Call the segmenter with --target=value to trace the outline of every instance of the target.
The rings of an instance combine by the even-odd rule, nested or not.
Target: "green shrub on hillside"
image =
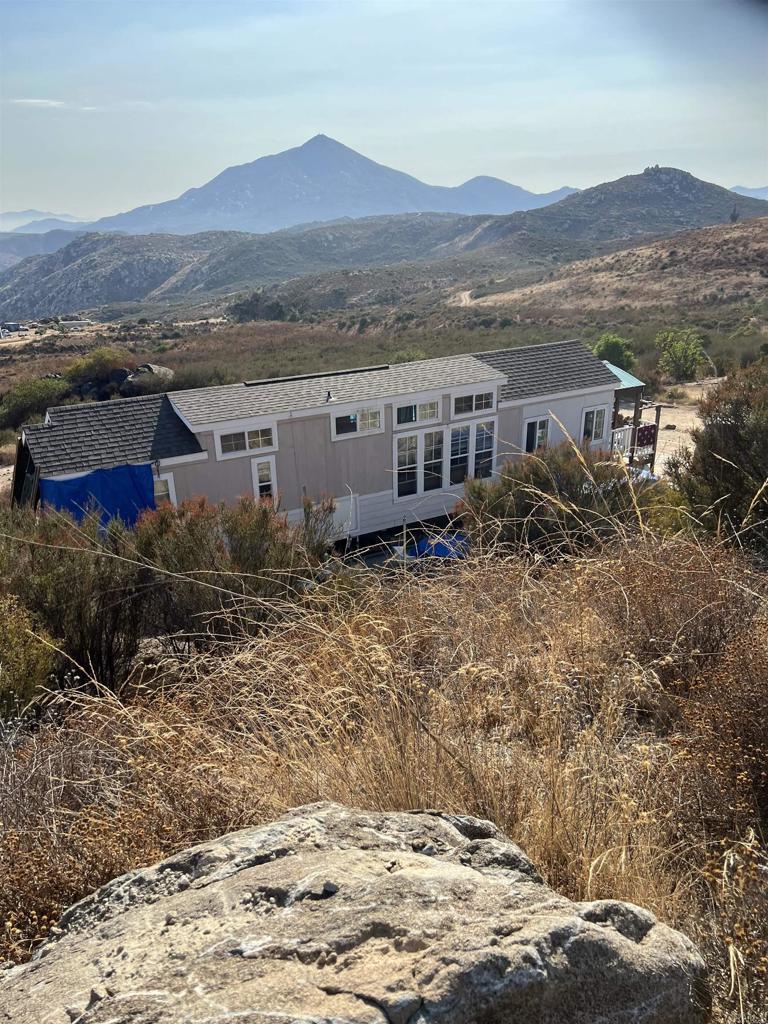
[[[16,598],[8,595],[0,595],[0,717],[20,709],[39,694],[46,683],[54,664],[54,652],[45,633],[36,626],[30,614]]]
[[[116,687],[128,676],[143,637],[183,633],[188,640],[202,642],[226,622],[237,621],[245,631],[265,618],[264,600],[291,600],[327,550],[333,519],[333,503],[306,508],[303,522],[291,526],[271,503],[243,497],[235,506],[212,505],[202,499],[145,513],[133,531],[114,519],[105,530],[95,514],[77,523],[64,513],[50,512],[38,518],[28,509],[0,510],[0,578],[24,609],[60,640],[63,653],[78,671],[108,687]]]
[[[0,404],[0,428],[17,428],[26,423],[42,419],[46,410],[50,407],[59,404],[69,391],[69,382],[61,379],[39,379],[22,381],[15,385],[4,395]]]
[[[624,466],[604,453],[573,449],[573,444],[565,444],[506,462],[495,480],[467,480],[462,508],[464,525],[476,541],[485,547],[499,544],[517,549],[548,554],[571,552],[604,542],[642,526],[645,513],[663,498],[663,485],[633,481]]]
[[[135,368],[136,362],[126,350],[113,347],[100,347],[73,362],[65,369],[66,378],[75,385],[80,385],[90,381],[102,385],[108,382],[113,371],[122,368]]]
[[[741,543],[768,549],[768,357],[728,377],[701,400],[699,408],[702,426],[693,431],[694,446],[670,460],[666,466],[676,485],[701,523],[711,529],[737,539]]]
[[[592,348],[595,354],[600,360],[606,360],[627,371],[631,370],[635,362],[635,354],[629,341],[614,333],[606,332],[599,337]]]
[[[659,354],[658,365],[660,372],[676,382],[691,381],[699,375],[701,365],[707,361],[701,337],[693,328],[663,330],[656,335],[655,343]]]

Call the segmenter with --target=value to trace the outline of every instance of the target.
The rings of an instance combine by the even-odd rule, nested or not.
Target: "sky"
[[[325,133],[371,158],[435,184],[453,185],[478,174],[494,175],[538,192],[566,185],[585,187],[657,164],[677,166],[722,185],[768,186],[768,2],[757,0],[283,0],[0,0],[0,210],[40,209],[92,218],[171,198],[230,167],[297,145],[316,134]]]

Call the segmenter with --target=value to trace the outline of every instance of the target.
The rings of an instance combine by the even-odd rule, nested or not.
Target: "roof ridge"
[[[167,392],[160,392],[145,395],[123,396],[116,397],[112,399],[100,400],[96,399],[84,402],[75,402],[56,406],[48,407],[47,412],[70,411],[94,408],[94,407],[107,408],[118,402],[122,404],[126,402],[137,402],[161,399],[169,397]]]
[[[572,338],[568,339],[561,339],[557,341],[534,343],[518,346],[514,346],[490,350],[486,350],[482,352],[468,353],[478,358],[486,355],[492,355],[504,352],[519,352],[527,350],[550,348],[564,345],[577,343],[583,345],[586,350],[591,351],[586,343],[580,338]]]

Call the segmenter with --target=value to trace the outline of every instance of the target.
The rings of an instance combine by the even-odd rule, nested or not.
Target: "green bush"
[[[696,516],[706,528],[737,539],[742,543],[768,550],[768,400],[768,357],[746,369],[737,371],[710,391],[699,403],[702,426],[693,431],[694,447],[667,461],[668,472]]]
[[[599,337],[592,348],[595,354],[600,360],[606,360],[619,367],[628,371],[633,368],[635,361],[635,354],[629,341],[614,333],[606,332]]]
[[[234,506],[210,505],[203,499],[146,513],[132,531],[115,519],[104,528],[95,514],[76,524],[68,515],[52,511],[38,518],[28,509],[0,508],[0,576],[8,592],[59,642],[68,664],[102,685],[115,689],[128,675],[143,638],[184,634],[183,642],[205,643],[208,636],[236,628],[241,631],[263,622],[267,608],[263,601],[294,599],[329,547],[333,517],[333,502],[306,506],[302,522],[292,526],[271,503],[243,497]]]
[[[127,354],[124,349],[101,347],[96,349],[69,365],[65,371],[66,376],[75,386],[90,382],[102,385],[108,382],[113,371],[122,368],[135,368],[135,360],[126,359]]]
[[[692,328],[683,328],[662,331],[657,334],[655,342],[659,355],[658,365],[661,372],[676,382],[690,381],[698,376],[701,365],[706,359],[701,336]]]
[[[0,404],[0,428],[16,428],[25,423],[42,419],[46,410],[50,407],[59,404],[69,391],[69,382],[61,379],[39,379],[22,381],[15,385],[4,395]]]
[[[0,718],[21,708],[39,695],[53,669],[55,656],[48,637],[37,627],[28,611],[12,596],[0,594]]]
[[[580,451],[567,442],[559,446],[507,462],[495,480],[467,480],[461,512],[464,525],[475,542],[484,547],[497,545],[549,555],[573,552],[613,539],[619,534],[639,528],[644,520],[644,511],[650,511],[663,497],[664,485],[632,481],[624,466],[604,452]]]

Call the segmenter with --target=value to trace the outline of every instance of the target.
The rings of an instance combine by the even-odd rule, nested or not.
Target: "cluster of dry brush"
[[[65,906],[122,871],[214,835],[274,817],[289,806],[322,798],[381,809],[440,806],[491,818],[524,847],[552,886],[575,898],[617,897],[645,905],[695,938],[710,958],[720,1021],[761,1021],[768,963],[768,867],[760,830],[768,818],[768,633],[764,581],[739,555],[721,546],[639,532],[599,550],[554,562],[488,554],[431,575],[399,575],[329,588],[275,611],[275,627],[183,662],[169,660],[125,693],[59,698],[40,727],[7,736],[0,758],[0,955],[23,960]]]

